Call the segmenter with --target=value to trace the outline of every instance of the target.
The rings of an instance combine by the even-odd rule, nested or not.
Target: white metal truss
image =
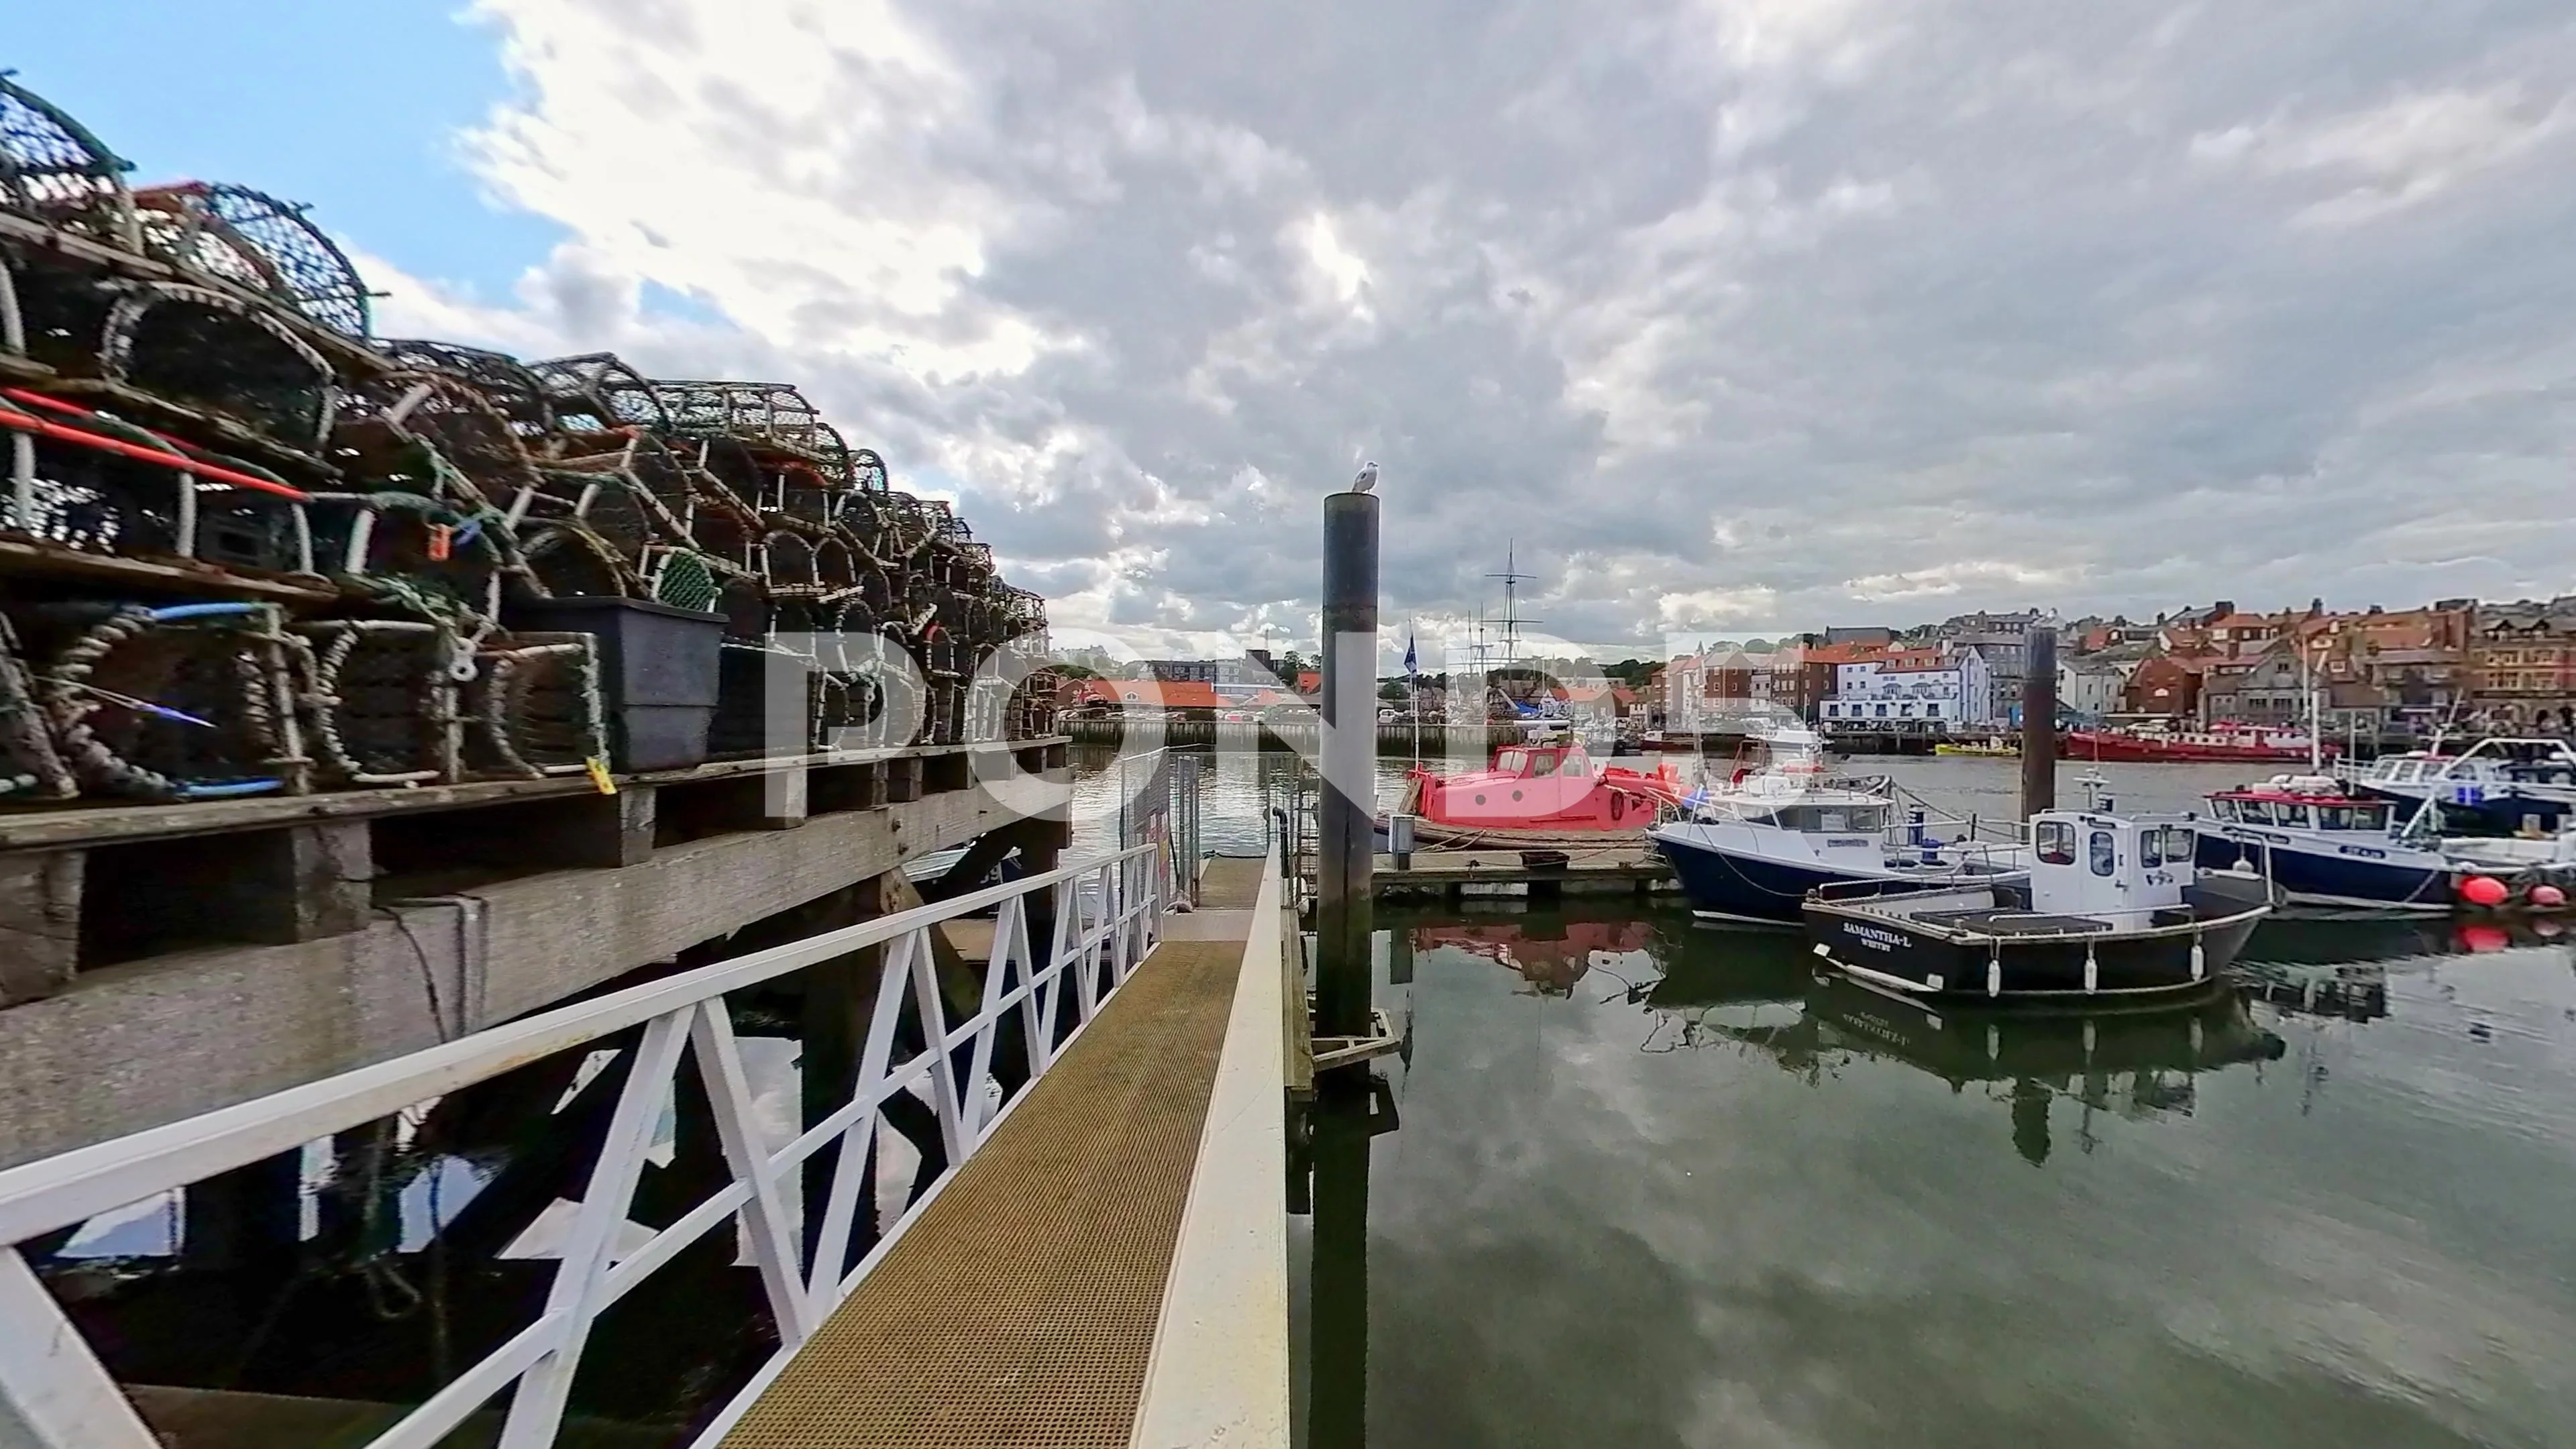
[[[432,1449],[468,1417],[513,1385],[500,1449],[540,1449],[554,1441],[591,1327],[601,1313],[707,1233],[737,1219],[781,1338],[781,1349],[699,1439],[711,1445],[881,1258],[1028,1090],[988,1107],[984,1085],[1005,1020],[1018,1006],[1032,1083],[1085,1027],[1155,943],[1172,887],[1161,847],[1144,845],[547,1012],[390,1061],[0,1173],[0,1444],[45,1449],[156,1449],[157,1441],[19,1250],[25,1241],[640,1026],[642,1037],[537,1319],[370,1441],[365,1449]],[[877,945],[886,951],[852,1098],[781,1149],[766,1151],[724,995]],[[682,1063],[694,1061],[731,1181],[622,1258],[612,1256],[665,1107],[683,1086]],[[861,1211],[874,1212],[868,1147],[891,1097],[917,1088],[936,1110],[947,1165],[857,1263],[848,1263]],[[998,911],[982,998],[973,1016],[956,1023],[940,992],[930,934],[939,922],[989,909]],[[823,1224],[810,1263],[785,1207],[808,1158],[838,1144]],[[1052,895],[1054,932],[1042,953],[1031,939],[1029,901],[1041,890]],[[922,1049],[893,1060],[907,1000],[921,1022]],[[1059,1037],[1069,974],[1074,1022]]]

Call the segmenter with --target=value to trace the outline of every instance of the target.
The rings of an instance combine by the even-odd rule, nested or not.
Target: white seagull
[[[1369,493],[1378,481],[1378,464],[1372,460],[1364,463],[1353,480],[1351,491],[1359,493]]]

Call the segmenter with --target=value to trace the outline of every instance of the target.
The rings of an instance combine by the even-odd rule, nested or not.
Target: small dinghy
[[[2139,997],[2201,989],[2232,963],[2272,903],[2260,877],[2197,870],[2198,835],[2190,816],[2125,816],[2079,809],[2033,816],[2027,881],[1863,882],[1820,887],[1808,895],[1802,911],[1814,952],[1859,982],[1912,997]]]

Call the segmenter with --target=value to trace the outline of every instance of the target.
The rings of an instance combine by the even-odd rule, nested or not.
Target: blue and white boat
[[[2576,824],[2576,753],[2565,739],[2489,737],[2456,754],[2443,754],[2437,741],[2433,750],[2383,756],[2344,781],[2350,789],[2409,808],[2432,802],[2445,830],[2503,835],[2548,833]]]
[[[2203,869],[2240,871],[2265,877],[2285,901],[2309,905],[2435,912],[2448,911],[2453,906],[2455,862],[2443,853],[2440,840],[2392,829],[2393,802],[2354,791],[2326,776],[2281,776],[2264,783],[2208,795],[2209,818],[2199,821],[2198,863]]]
[[[2565,888],[2576,881],[2576,830],[2517,839],[2441,836],[2437,829],[2437,801],[2406,807],[2320,775],[2288,776],[2206,797],[2211,817],[2200,822],[2199,864],[2205,869],[2247,872],[2268,879],[2278,897],[2290,904],[2433,913],[2457,907],[2460,881],[2487,874],[2525,889],[2543,883]]]
[[[1759,774],[1724,790],[1695,796],[1693,817],[1655,827],[1648,835],[1676,873],[1695,914],[1706,918],[1784,924],[1798,923],[1807,892],[1822,886],[1864,881],[1954,880],[2003,883],[2028,877],[2027,848],[1965,841],[1941,843],[1926,831],[1916,811],[1901,826],[1895,822],[1900,803],[1886,792],[1807,784],[1797,778]]]

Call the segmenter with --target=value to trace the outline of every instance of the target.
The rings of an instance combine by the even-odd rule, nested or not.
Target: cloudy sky
[[[212,8],[99,0],[110,14],[48,15],[3,58],[155,178],[193,171],[310,200],[384,287],[381,328],[549,353],[612,347],[664,375],[756,375],[801,383],[915,489],[949,494],[1063,623],[1120,627],[1151,648],[1311,633],[1319,497],[1372,457],[1385,476],[1387,610],[1430,634],[1495,597],[1488,575],[1514,546],[1550,633],[1597,641],[1928,618],[1978,606],[2151,611],[2195,600],[2353,605],[2576,588],[2569,462],[2576,457],[2576,19],[2563,0],[2275,0],[2263,6],[2044,0],[1386,0],[1225,7],[1179,0],[504,0],[361,19],[318,0]],[[220,117],[203,106],[210,61],[228,77]]]

